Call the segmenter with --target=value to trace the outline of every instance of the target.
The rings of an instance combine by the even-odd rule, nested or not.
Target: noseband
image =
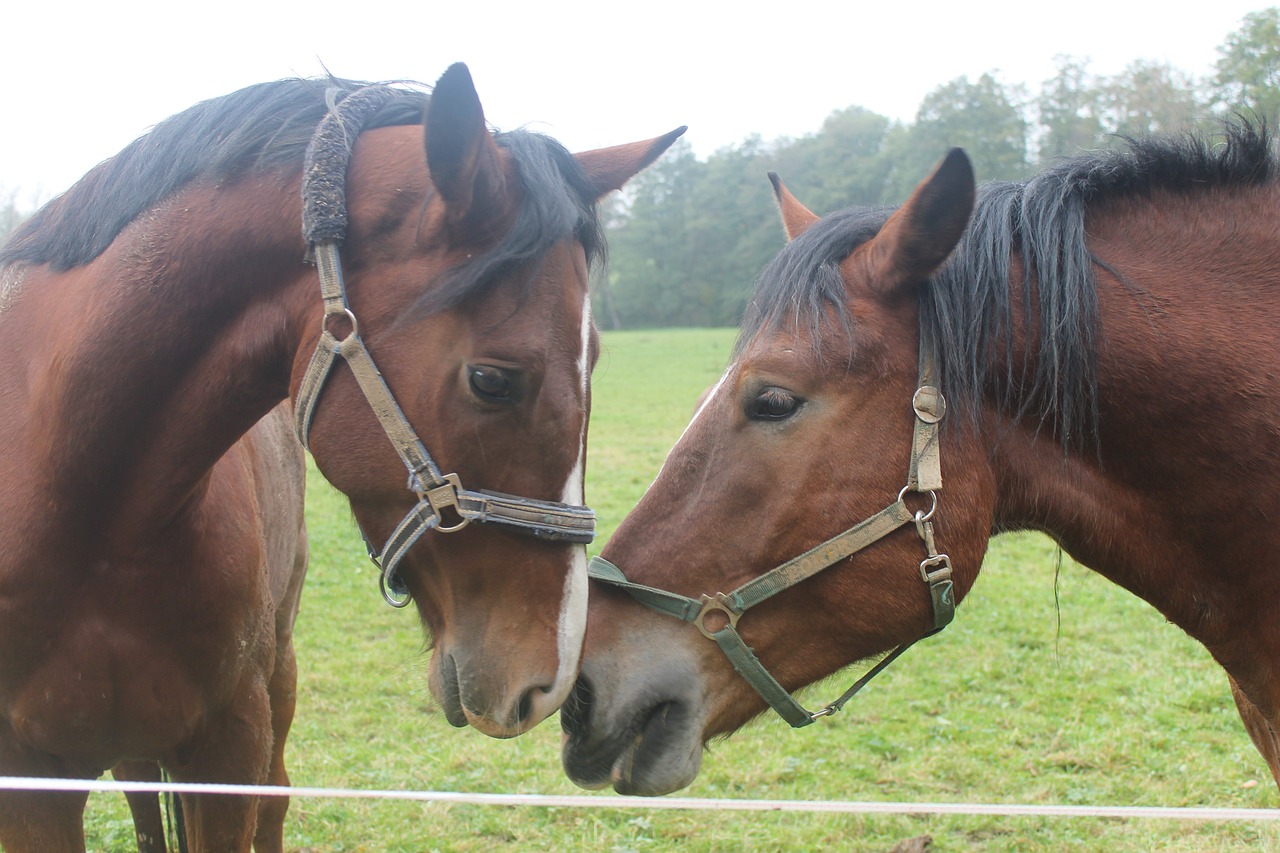
[[[310,425],[324,385],[339,357],[346,362],[382,427],[408,471],[408,488],[419,498],[379,552],[364,537],[371,559],[381,568],[381,590],[386,601],[394,607],[405,607],[411,599],[396,571],[399,562],[424,533],[433,529],[442,533],[455,533],[475,521],[552,542],[590,543],[595,535],[595,514],[587,507],[463,488],[457,473],[443,474],[399,406],[359,334],[358,322],[347,301],[338,248],[346,232],[345,176],[355,136],[377,110],[400,93],[388,87],[374,86],[354,92],[332,107],[318,127],[307,149],[303,186],[303,233],[318,269],[324,310],[320,340],[304,375],[295,402],[295,429],[305,448],[308,444]],[[340,339],[332,329],[346,325],[346,335]]]
[[[899,492],[897,500],[875,515],[728,593],[719,592],[696,599],[628,581],[620,568],[598,556],[589,562],[589,577],[624,590],[641,603],[657,611],[695,625],[704,636],[717,643],[733,665],[770,706],[793,727],[801,727],[837,712],[867,683],[918,640],[897,646],[835,701],[812,713],[791,696],[762,664],[737,631],[737,623],[746,610],[836,564],[912,522],[928,556],[918,565],[921,578],[929,589],[933,614],[933,627],[922,639],[943,629],[954,618],[955,604],[949,557],[936,551],[932,519],[937,508],[937,493],[942,487],[939,444],[939,425],[945,413],[945,402],[938,388],[936,358],[922,328],[918,389],[912,399],[915,421],[907,485]],[[908,492],[930,496],[930,509],[912,512],[904,500]],[[709,626],[706,619],[715,612],[725,624],[717,629]]]

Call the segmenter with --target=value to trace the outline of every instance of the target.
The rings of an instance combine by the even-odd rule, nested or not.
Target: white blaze
[[[579,545],[572,548],[569,568],[566,577],[557,632],[558,666],[554,684],[556,688],[566,687],[576,675],[587,618],[587,593],[588,585],[586,547]],[[590,344],[593,325],[589,294],[586,294],[582,309],[581,342],[578,364],[581,398],[584,409],[589,395],[590,369]],[[587,430],[587,419],[584,414],[579,440],[579,455],[562,492],[562,503],[581,506],[584,502],[584,472]]]

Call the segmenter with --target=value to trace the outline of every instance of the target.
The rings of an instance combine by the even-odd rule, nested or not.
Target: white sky
[[[655,136],[683,123],[699,156],[758,133],[767,139],[815,132],[831,111],[856,104],[895,118],[911,120],[923,95],[955,77],[995,71],[1004,83],[1026,83],[1033,91],[1054,72],[1055,54],[1088,58],[1095,73],[1114,74],[1136,59],[1163,61],[1196,76],[1210,73],[1219,46],[1247,13],[1270,5],[1263,1],[1137,3],[1120,0],[1071,0],[1067,2],[810,0],[799,2],[667,0],[627,3],[608,0],[440,0],[387,4],[355,0],[185,2],[25,0],[0,12],[0,188],[17,191],[20,208],[51,197],[161,119],[203,99],[256,82],[329,70],[338,76],[369,80],[414,79],[430,83],[454,60],[469,64],[490,122],[503,130],[528,124],[579,150]]]

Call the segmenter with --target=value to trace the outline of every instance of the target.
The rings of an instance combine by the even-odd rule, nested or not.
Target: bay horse
[[[695,779],[707,740],[736,730],[770,705],[796,727],[836,712],[864,682],[913,641],[943,629],[975,581],[990,536],[1012,530],[1044,530],[1076,559],[1149,602],[1206,647],[1224,668],[1247,731],[1280,783],[1280,578],[1267,559],[1279,544],[1280,496],[1264,485],[1280,481],[1280,359],[1272,331],[1280,326],[1280,194],[1276,159],[1266,127],[1232,122],[1220,147],[1198,137],[1150,138],[1055,165],[1024,183],[997,183],[978,190],[967,156],[953,149],[900,209],[851,209],[818,218],[773,178],[788,242],[758,279],[730,365],[668,456],[655,481],[591,566],[593,589],[580,681],[562,712],[564,768],[577,784],[645,795],[670,793]],[[810,712],[790,694],[842,667],[888,651],[888,656],[835,702]]]
[[[588,270],[603,248],[595,204],[659,155],[680,134],[573,155],[548,137],[523,131],[491,134],[468,70],[459,63],[446,71],[432,91],[335,80],[291,80],[262,84],[198,105],[161,123],[41,210],[0,250],[0,409],[7,439],[0,448],[0,518],[7,544],[0,562],[0,776],[93,778],[112,767],[125,778],[154,778],[162,767],[177,781],[288,784],[282,753],[294,707],[295,667],[291,635],[306,566],[301,436],[323,475],[349,497],[353,514],[381,565],[384,594],[397,605],[413,601],[434,643],[429,683],[450,722],[504,737],[522,733],[558,707],[574,683],[585,622],[586,556],[595,518],[582,504],[590,370],[598,349],[588,298]],[[182,797],[191,849],[279,851],[286,801],[231,796]],[[11,852],[84,850],[83,795],[27,792],[0,793],[0,846]],[[154,813],[138,825],[155,836]]]

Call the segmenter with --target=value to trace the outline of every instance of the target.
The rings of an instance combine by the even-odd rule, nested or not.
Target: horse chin
[[[702,748],[698,716],[686,701],[664,701],[644,707],[625,725],[608,732],[593,731],[591,718],[596,710],[591,707],[588,688],[581,680],[561,712],[562,731],[562,761],[565,772],[575,784],[588,789],[601,789],[611,784],[618,794],[653,796],[668,794],[687,786],[695,779],[700,768]]]
[[[695,728],[687,724],[689,715],[680,704],[668,703],[652,710],[635,737],[616,759],[611,770],[611,782],[616,793],[628,795],[661,796],[681,789],[692,783],[700,769],[702,750],[701,740]]]

